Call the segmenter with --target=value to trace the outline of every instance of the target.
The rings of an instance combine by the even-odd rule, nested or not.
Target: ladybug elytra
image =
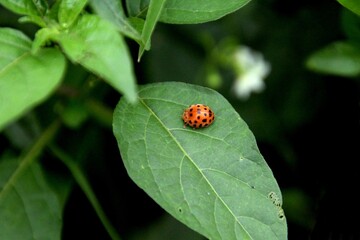
[[[215,118],[215,116],[212,110],[207,106],[203,104],[193,104],[195,105],[190,105],[184,112],[182,118],[184,122],[184,128],[187,125],[194,128],[199,128],[206,127],[212,124]]]

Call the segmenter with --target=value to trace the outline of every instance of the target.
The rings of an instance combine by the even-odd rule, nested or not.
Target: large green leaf
[[[90,0],[90,4],[96,13],[103,18],[109,21],[117,27],[119,31],[126,35],[127,36],[135,40],[140,44],[142,44],[141,39],[141,34],[130,22],[126,17],[120,1],[116,0],[104,0],[100,1],[96,0]]]
[[[5,28],[0,29],[0,30],[0,112],[4,114],[0,114],[0,130],[8,123],[21,115],[27,110],[43,101],[59,84],[65,69],[66,62],[64,57],[58,49],[43,49],[39,51],[34,55],[30,54],[31,42],[24,34],[16,30]]]
[[[312,70],[322,73],[335,75],[347,77],[355,77],[360,75],[360,49],[348,42],[335,42],[317,51],[310,56],[306,63],[307,67]]]
[[[207,0],[206,2],[202,1],[182,0],[183,1],[171,0],[167,0],[167,1],[162,11],[159,21],[168,23],[183,24],[189,24],[206,22],[215,20],[220,18],[228,14],[237,10],[247,4],[251,0],[229,0],[225,1],[221,0]],[[133,16],[141,16],[146,11],[149,4],[149,0],[127,0],[127,6],[129,13]]]
[[[31,46],[31,41],[26,35],[19,31],[13,29],[7,28],[0,28],[0,54],[1,52],[0,59],[0,70],[2,70],[8,65],[13,62],[25,53],[26,53],[30,50]]]
[[[61,232],[62,224],[61,217],[62,213],[60,204],[58,199],[56,193],[51,190],[47,183],[39,164],[35,162],[20,171],[22,163],[14,159],[8,158],[2,158],[0,161],[0,239],[61,239]]]
[[[28,15],[33,16],[41,16],[45,15],[47,8],[48,8],[47,3],[45,0],[35,0],[37,1],[31,0],[0,0],[0,4],[4,6],[10,10],[18,14]]]
[[[136,87],[135,78],[132,65],[131,58],[124,41],[113,25],[95,15],[82,15],[77,22],[72,25],[69,29],[57,35],[52,36],[59,43],[66,54],[71,60],[82,65],[86,68],[95,73],[101,77],[116,89],[125,95],[130,101],[134,102],[136,99]]]
[[[76,0],[78,1],[70,0],[62,0],[59,7],[58,14],[58,18],[60,23],[63,27],[67,27],[71,25],[76,19],[86,5],[87,4],[87,0]]]
[[[358,15],[360,15],[360,1],[348,0],[339,0],[337,1],[345,7],[352,11]]]
[[[135,104],[129,104],[124,98],[120,101],[114,112],[113,129],[125,167],[133,181],[146,192],[160,205],[172,215],[193,229],[210,239],[262,239],[266,236],[267,240],[287,238],[287,229],[285,217],[281,206],[282,202],[280,190],[272,173],[259,151],[254,137],[246,124],[225,98],[213,90],[189,84],[170,82],[143,86],[139,92],[139,101]],[[215,113],[215,122],[207,128],[201,129],[184,128],[181,117],[185,107],[195,103],[201,103],[209,105]]]

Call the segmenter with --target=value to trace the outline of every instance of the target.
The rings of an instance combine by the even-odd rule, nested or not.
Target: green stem
[[[49,127],[45,129],[45,130],[40,136],[35,143],[30,149],[23,157],[21,165],[26,166],[32,163],[38,156],[43,150],[46,145],[49,144],[57,132],[61,124],[60,120],[55,120]]]
[[[56,120],[46,129],[45,130],[36,141],[32,147],[22,156],[20,157],[21,161],[18,168],[14,172],[5,185],[0,193],[0,198],[6,194],[8,190],[13,186],[11,186],[15,181],[16,183],[17,178],[21,176],[26,169],[32,164],[43,150],[46,145],[53,139],[58,130],[60,126],[60,121]]]
[[[55,156],[59,158],[68,168],[72,174],[75,180],[85,194],[89,200],[94,209],[106,230],[113,240],[121,240],[121,239],[117,232],[111,224],[105,214],[90,185],[84,174],[74,160],[69,156],[57,147],[53,145],[50,147]]]

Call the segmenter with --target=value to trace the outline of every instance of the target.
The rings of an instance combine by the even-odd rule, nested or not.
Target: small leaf
[[[126,6],[128,13],[130,17],[141,17],[145,18],[148,8],[150,1],[151,0],[126,0]]]
[[[139,101],[135,104],[129,104],[124,98],[120,101],[114,112],[113,129],[125,167],[133,181],[155,200],[162,207],[176,218],[209,239],[265,239],[287,239],[287,229],[286,222],[281,205],[282,201],[280,190],[270,169],[258,150],[254,137],[246,124],[240,117],[225,98],[216,92],[207,88],[183,83],[169,82],[144,86],[139,92]],[[215,122],[207,128],[199,129],[184,128],[181,117],[185,108],[194,103],[201,103],[209,105],[215,113]]]
[[[138,57],[138,62],[145,50],[149,50],[150,49],[151,41],[151,36],[155,28],[157,22],[159,18],[162,11],[163,7],[166,2],[166,0],[159,0],[155,1],[151,1],[149,7],[144,25],[141,37],[144,44],[140,46]]]
[[[126,46],[122,38],[113,25],[95,15],[82,15],[76,23],[72,25],[72,27],[56,36],[56,41],[58,41],[67,56],[73,61],[79,63],[86,68],[100,76],[117,90],[123,94],[132,102],[136,101],[136,87],[131,58]]]
[[[33,42],[31,51],[35,54],[36,53],[45,45],[53,39],[59,34],[59,31],[55,28],[48,28],[44,27],[46,28],[42,28],[36,32],[35,38]]]
[[[58,11],[58,18],[61,25],[61,26],[65,27],[69,27],[76,20],[78,16],[86,5],[87,4],[87,0],[76,0],[78,1],[70,0],[62,0]]]
[[[338,0],[339,3],[343,5],[343,6],[347,8],[358,15],[360,15],[360,3],[359,1],[349,0]]]
[[[30,52],[31,42],[25,35],[18,31],[12,29],[2,28],[0,32],[0,112],[5,114],[0,114],[0,129],[13,120],[18,117],[26,111],[43,101],[59,84],[65,69],[66,64],[65,59],[59,50],[55,49],[43,49],[33,56]]]
[[[140,44],[142,44],[141,39],[141,34],[132,24],[126,17],[124,12],[120,1],[116,0],[105,0],[101,1],[95,0],[90,0],[90,4],[96,13],[103,18],[109,21],[117,27],[120,32],[129,37],[135,40]]]
[[[31,164],[18,175],[17,171],[20,167],[19,162],[14,159],[6,159],[2,158],[0,161],[0,239],[60,239],[62,223],[61,219],[62,211],[56,193],[51,190],[46,181],[40,165],[36,162]]]
[[[53,20],[54,22],[58,22],[58,18],[61,1],[55,1],[51,6],[51,7],[48,11],[46,16],[48,17],[46,18]]]
[[[65,107],[65,108],[61,110],[60,114],[63,121],[67,126],[74,129],[78,129],[88,117],[88,113],[85,107],[78,101],[69,101],[69,102]]]
[[[311,55],[307,61],[306,64],[309,69],[322,73],[329,74],[338,75],[336,76],[353,77],[360,75],[360,50],[354,46],[347,42],[335,42],[319,50]]]
[[[22,16],[24,17],[19,18],[19,22],[22,23],[30,22],[35,24],[41,27],[46,27],[46,24],[42,17],[36,16]]]
[[[32,2],[37,10],[37,11],[40,16],[44,16],[46,13],[48,9],[48,4],[46,0],[34,0],[30,1]]]
[[[145,21],[143,19],[134,17],[132,17],[128,19],[129,22],[137,32],[141,33],[143,30],[144,25]],[[144,44],[141,39],[141,35],[140,37],[140,42],[139,44],[145,45]]]

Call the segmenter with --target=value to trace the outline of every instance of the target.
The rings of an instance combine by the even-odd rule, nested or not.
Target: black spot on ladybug
[[[205,127],[209,125],[207,124],[204,125]]]
[[[205,118],[207,115],[205,112],[204,114]]]
[[[192,108],[188,111],[192,112],[193,110],[193,108]]]
[[[200,107],[199,103],[197,106],[198,107]]]
[[[194,116],[192,115],[194,114],[190,113],[190,117]]]
[[[206,106],[204,109],[205,110],[207,110]]]
[[[199,124],[199,128],[203,127],[202,126],[202,124]]]
[[[189,124],[192,124],[192,120],[189,120]]]
[[[203,119],[202,121],[203,123],[207,122],[207,119]]]

